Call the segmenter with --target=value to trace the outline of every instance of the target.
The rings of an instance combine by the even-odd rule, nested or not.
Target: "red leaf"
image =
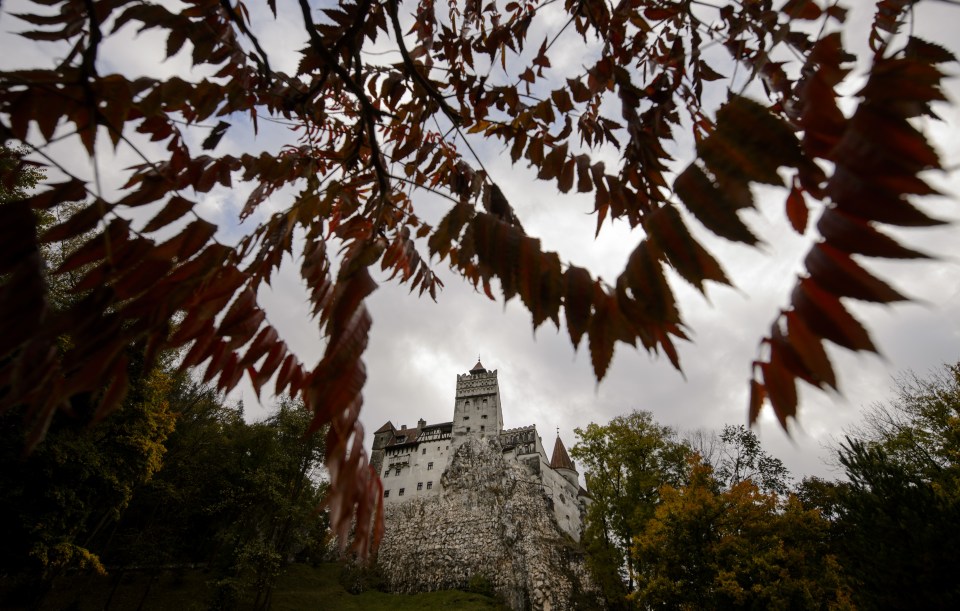
[[[822,9],[812,0],[789,0],[780,10],[792,19],[807,20],[817,20],[822,14]]]
[[[750,380],[750,394],[748,412],[748,421],[751,426],[757,421],[762,407],[765,396],[765,387],[754,379]]]
[[[862,254],[867,256],[900,259],[930,258],[927,255],[902,246],[893,239],[881,233],[871,226],[867,221],[834,208],[827,208],[823,213],[817,225],[818,230],[828,244],[837,249],[852,254]]]
[[[71,215],[68,219],[44,232],[40,239],[42,243],[58,242],[79,236],[96,228],[100,222],[113,207],[103,200],[96,200],[91,204]]]
[[[646,226],[651,240],[667,256],[672,267],[685,279],[703,293],[703,280],[711,280],[724,284],[730,283],[717,262],[691,235],[674,207],[667,204],[649,215]]]
[[[564,308],[568,332],[575,348],[578,347],[582,336],[586,330],[590,319],[593,291],[593,281],[588,271],[580,267],[570,266],[564,275]]]
[[[612,359],[616,337],[614,335],[612,310],[615,303],[609,296],[601,293],[601,296],[595,304],[594,313],[590,320],[588,334],[591,360],[597,381],[602,381]]]
[[[845,253],[824,243],[814,245],[805,259],[805,265],[811,276],[817,285],[835,295],[843,297],[850,297],[861,300],[882,303],[906,300],[905,297],[885,283],[869,273],[855,262]]]
[[[638,317],[644,322],[665,323],[680,323],[680,317],[673,294],[663,272],[657,249],[649,240],[643,240],[631,254],[623,275],[633,294],[634,299],[642,309]]]
[[[193,208],[193,203],[180,196],[173,196],[160,212],[148,223],[144,227],[142,231],[147,233],[155,231],[170,224],[192,210]]]
[[[732,241],[754,245],[759,241],[737,215],[737,211],[742,208],[752,206],[752,197],[748,187],[736,185],[716,186],[697,165],[691,163],[677,178],[674,183],[674,190],[685,206],[702,224],[717,235]]]
[[[275,328],[268,325],[262,329],[258,335],[250,344],[244,357],[239,364],[243,368],[253,365],[278,341],[278,335]],[[280,394],[279,390],[276,394]]]
[[[797,314],[813,333],[851,350],[876,352],[876,348],[865,329],[843,306],[837,297],[818,287],[812,279],[806,278],[799,281],[792,295],[792,304]]]
[[[208,244],[215,234],[217,230],[217,226],[203,220],[198,219],[186,227],[175,239],[179,238],[176,256],[179,261],[184,261],[192,257],[195,253]]]
[[[786,202],[786,212],[792,227],[798,234],[804,235],[808,221],[809,212],[803,196],[803,192],[797,184],[793,184]]]
[[[821,341],[807,326],[795,311],[789,311],[784,314],[787,324],[787,337],[790,344],[809,372],[812,378],[816,381],[818,386],[828,385],[834,389],[838,389],[834,371]]]
[[[67,182],[52,184],[51,189],[32,197],[27,200],[32,208],[39,210],[49,209],[67,202],[74,202],[86,199],[87,193],[84,182],[77,179],[72,179]]]
[[[770,363],[760,363],[765,389],[776,416],[782,427],[786,430],[788,418],[796,416],[797,398],[795,379],[779,360],[772,356]]]

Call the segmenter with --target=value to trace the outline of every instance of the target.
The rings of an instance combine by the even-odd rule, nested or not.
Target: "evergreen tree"
[[[837,452],[850,484],[837,487],[838,509],[835,538],[844,565],[853,580],[857,603],[866,608],[907,609],[952,609],[960,605],[960,586],[955,576],[960,573],[960,529],[960,395],[960,366],[950,366],[924,380],[912,374],[898,380],[896,397],[887,403],[874,405],[866,414],[864,424],[847,436]]]

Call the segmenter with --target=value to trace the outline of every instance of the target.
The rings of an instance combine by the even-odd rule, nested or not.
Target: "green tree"
[[[117,520],[130,501],[138,487],[149,481],[162,465],[165,439],[173,429],[175,416],[170,410],[166,395],[171,384],[170,372],[162,368],[144,372],[142,356],[134,349],[129,363],[131,387],[122,405],[99,426],[89,429],[87,423],[93,415],[97,397],[75,398],[71,406],[75,417],[57,413],[44,440],[30,454],[25,454],[30,430],[24,410],[12,410],[0,415],[0,489],[3,499],[0,520],[0,537],[3,541],[2,568],[9,572],[39,572],[49,577],[68,567],[87,567],[103,571],[99,556],[91,549],[91,541],[108,526]]]
[[[132,565],[156,567],[172,563],[200,563],[210,568],[217,591],[216,605],[227,609],[246,599],[258,608],[269,608],[273,583],[282,567],[293,559],[318,560],[329,541],[326,513],[318,512],[326,485],[322,471],[324,435],[303,435],[310,416],[301,403],[281,402],[276,412],[263,422],[245,423],[241,406],[227,405],[212,389],[188,380],[174,391],[170,401],[177,411],[177,427],[168,440],[164,467],[139,491],[115,529],[100,538],[104,558],[121,567]]]
[[[807,510],[792,496],[784,502],[774,493],[764,493],[748,478],[722,490],[709,465],[695,461],[688,485],[679,487],[665,486],[655,515],[636,539],[632,553],[637,557],[638,587],[633,599],[643,608],[700,609],[817,609],[842,608],[849,605],[838,562],[830,552],[827,534],[829,525],[816,510]]]
[[[588,562],[607,599],[615,606],[623,601],[626,594],[634,589],[634,558],[629,552],[634,537],[642,531],[646,523],[653,515],[660,498],[660,488],[667,484],[678,485],[686,476],[687,447],[680,442],[672,429],[654,422],[651,412],[635,411],[626,416],[618,416],[605,425],[590,424],[584,429],[575,429],[578,440],[570,453],[583,467],[591,499],[582,540],[588,552]]]
[[[838,489],[837,546],[844,565],[853,580],[857,603],[867,608],[905,609],[910,608],[951,609],[960,604],[960,588],[955,577],[960,571],[960,532],[956,527],[960,519],[960,366],[951,366],[925,379],[912,375],[898,379],[896,398],[868,409],[863,424],[848,435],[836,451],[849,483]]]
[[[731,488],[743,481],[750,480],[763,491],[786,495],[790,486],[790,476],[788,470],[781,460],[771,455],[764,450],[755,432],[743,425],[728,425],[724,426],[718,437],[714,456],[704,457],[712,465],[715,477],[724,487]]]
[[[36,166],[26,163],[23,158],[29,151],[25,147],[13,148],[6,146],[0,146],[0,173],[4,178],[0,183],[0,205],[16,200],[26,198],[31,190],[37,186],[44,177],[44,172]]]
[[[607,373],[617,342],[665,355],[680,368],[675,342],[687,338],[668,268],[699,290],[731,281],[685,220],[692,217],[721,238],[750,245],[763,242],[738,214],[755,206],[752,188],[759,183],[780,188],[790,226],[811,240],[788,307],[775,314],[751,380],[750,420],[769,402],[783,425],[797,413],[797,379],[822,388],[837,385],[824,345],[827,341],[852,350],[877,350],[842,298],[888,303],[904,297],[854,261],[862,257],[923,257],[876,230],[875,225],[922,226],[938,224],[908,199],[933,192],[923,173],[942,164],[916,121],[936,116],[931,105],[943,100],[940,65],[955,59],[946,48],[899,32],[918,2],[878,0],[874,22],[857,32],[837,2],[749,0],[719,3],[682,0],[523,2],[347,1],[322,5],[298,0],[296,66],[273,56],[262,43],[276,0],[250,7],[238,0],[197,0],[184,4],[40,0],[16,14],[24,37],[45,46],[58,60],[0,73],[0,132],[43,152],[66,178],[28,200],[0,205],[0,275],[18,269],[0,304],[0,347],[0,381],[27,370],[33,377],[0,390],[0,410],[24,403],[57,410],[74,396],[112,387],[111,400],[126,387],[121,347],[141,342],[162,351],[189,347],[183,367],[205,364],[220,389],[233,389],[245,373],[258,390],[273,378],[276,393],[301,394],[315,417],[310,430],[332,423],[328,458],[338,532],[345,534],[355,517],[373,523],[380,490],[364,461],[347,460],[367,374],[362,361],[372,323],[364,301],[377,287],[370,270],[378,268],[434,299],[443,285],[431,266],[434,259],[492,298],[498,284],[505,302],[518,295],[536,327],[549,320],[565,328],[575,347],[586,337],[597,380]],[[635,246],[619,275],[606,282],[528,236],[518,215],[486,164],[506,151],[548,188],[592,196],[597,232],[616,219],[635,229]],[[66,317],[47,316],[33,212],[92,196],[95,200],[43,237],[50,244],[98,230],[61,272],[88,266],[89,298],[75,303]],[[317,364],[303,365],[264,314],[257,291],[285,262],[296,259],[327,341]],[[95,159],[103,138],[143,156],[142,141],[154,141],[164,152],[126,169],[117,194],[99,187],[99,176],[70,174],[77,149]],[[239,215],[256,225],[232,246],[218,237],[218,227],[197,214],[200,193],[235,187],[235,180],[250,194]],[[111,44],[132,30],[152,32],[156,61],[143,63],[131,74],[104,59]],[[244,123],[254,135],[264,119],[293,127],[282,148],[251,141],[243,153],[215,153],[225,133]],[[867,74],[850,74],[853,59],[840,35],[862,42],[871,65]],[[195,73],[172,77],[160,68],[161,60],[186,50]],[[430,193],[446,199],[450,210],[438,223],[423,209]],[[40,359],[56,346],[65,324],[73,341],[63,361]],[[355,545],[363,549],[380,530],[361,523]],[[158,210],[143,228],[128,219],[149,204]],[[93,376],[73,363],[100,364]],[[711,53],[726,51],[727,70]]]

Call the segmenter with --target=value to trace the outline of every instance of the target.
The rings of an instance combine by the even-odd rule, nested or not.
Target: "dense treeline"
[[[584,539],[591,567],[612,608],[953,609],[960,605],[960,587],[957,582],[960,511],[960,364],[923,380],[914,376],[900,379],[894,399],[867,409],[862,425],[846,434],[832,450],[844,476],[836,482],[813,477],[794,482],[783,463],[764,451],[752,430],[728,425],[719,434],[700,431],[684,435],[656,423],[649,412],[637,412],[577,431],[580,440],[571,453],[584,465],[592,499]]]
[[[793,479],[781,461],[764,451],[753,431],[741,426],[682,434],[656,422],[648,412],[636,412],[578,430],[579,442],[571,451],[584,467],[592,500],[583,540],[590,565],[612,608],[744,608],[837,609],[956,608],[960,505],[960,366],[953,366],[928,379],[904,378],[891,402],[869,408],[860,427],[849,432],[833,449],[844,476],[839,480]],[[309,413],[300,405],[283,401],[265,422],[246,423],[242,405],[231,405],[210,388],[163,368],[141,371],[136,347],[130,348],[131,390],[121,408],[94,427],[87,426],[84,403],[73,404],[74,418],[57,415],[45,440],[26,456],[24,415],[11,411],[0,417],[0,536],[4,542],[0,566],[8,584],[20,582],[3,603],[36,603],[56,577],[82,569],[110,574],[118,585],[126,572],[197,566],[206,571],[214,608],[232,608],[241,600],[260,608],[269,608],[272,587],[284,564],[294,560],[315,560],[325,552],[329,530],[324,514],[317,512],[325,486],[322,475],[323,435],[303,436]]]
[[[310,416],[301,404],[281,402],[272,416],[262,422],[246,423],[242,405],[231,405],[211,389],[163,368],[148,372],[136,371],[136,349],[131,349],[131,390],[122,407],[95,427],[88,427],[83,405],[73,405],[76,418],[56,417],[45,440],[26,456],[23,452],[26,427],[21,413],[9,412],[0,417],[0,488],[4,497],[0,510],[0,537],[4,542],[0,571],[20,587],[12,593],[18,605],[38,600],[57,577],[77,569],[111,573],[117,585],[126,571],[195,567],[207,569],[215,607],[232,608],[242,598],[258,608],[269,608],[271,588],[283,565],[293,560],[318,560],[328,542],[326,514],[318,511],[326,485],[322,476],[324,434],[303,436]]]

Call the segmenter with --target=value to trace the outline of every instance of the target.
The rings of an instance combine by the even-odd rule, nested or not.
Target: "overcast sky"
[[[575,443],[574,429],[639,409],[651,411],[659,422],[684,430],[745,423],[750,364],[779,309],[785,306],[808,244],[790,231],[783,210],[784,192],[764,191],[759,212],[744,216],[765,243],[760,250],[733,245],[698,231],[737,288],[709,286],[708,301],[674,276],[672,281],[693,341],[679,346],[683,376],[665,360],[620,344],[604,382],[595,383],[585,338],[577,352],[566,335],[547,322],[534,334],[528,314],[517,299],[507,304],[491,301],[436,264],[446,286],[436,302],[407,294],[407,289],[384,281],[369,301],[374,323],[366,358],[368,377],[362,419],[368,434],[388,420],[397,425],[449,421],[453,412],[456,375],[470,370],[479,355],[486,368],[498,370],[506,428],[536,424],[547,447],[551,448],[557,427],[568,448]],[[916,301],[891,307],[856,304],[850,307],[867,326],[884,357],[829,350],[841,382],[842,397],[802,386],[799,419],[787,437],[766,408],[757,429],[765,447],[797,474],[831,474],[822,461],[825,443],[857,420],[860,408],[890,396],[891,376],[908,368],[922,374],[942,364],[960,360],[960,272],[955,227],[893,232],[902,242],[939,257],[938,261],[866,265]],[[562,260],[586,267],[608,281],[614,280],[641,236],[623,223],[606,226],[597,241],[591,198],[559,195],[554,184],[540,182],[523,166],[512,167],[500,147],[475,142],[489,173],[511,201],[528,234],[540,237],[544,249],[559,251]],[[286,265],[271,287],[260,293],[271,321],[304,362],[312,366],[322,353],[323,344],[315,323],[308,318],[307,297],[294,265]],[[149,34],[110,42],[109,52],[100,52],[107,69],[130,74],[185,75],[189,68],[186,51],[163,63],[155,48],[164,41]],[[6,0],[0,20],[0,67],[49,64],[50,52],[36,44],[8,35],[24,26],[6,13],[23,11],[23,2]],[[299,44],[290,45],[291,31],[298,41],[302,31],[292,4],[279,1],[281,20],[254,19],[274,65],[289,70]],[[920,6],[914,32],[960,53],[954,25],[960,21],[960,8],[939,1]],[[236,217],[250,187],[243,185],[231,192],[216,191],[202,201],[204,214],[222,225],[221,239],[249,231],[251,224],[238,225]],[[960,168],[960,109],[941,105],[937,110],[946,123],[926,125],[948,168]],[[241,126],[228,132],[217,153],[267,150],[293,138],[284,128],[261,124],[263,132],[255,143]],[[930,178],[948,196],[928,199],[923,208],[938,218],[958,222],[958,177],[939,175]],[[872,12],[867,1],[849,0],[854,7],[845,41],[864,41]],[[122,150],[102,168],[107,183],[123,183],[119,169],[138,162],[131,152]],[[449,207],[438,199],[421,198],[418,214],[434,223]],[[54,150],[79,174],[90,173],[85,160],[66,144]],[[249,384],[232,395],[243,398],[251,418],[265,417],[268,409],[256,405]],[[947,82],[950,98],[960,101],[960,83],[954,78]],[[282,195],[269,201],[273,210],[286,207]],[[570,61],[581,61],[574,45]],[[103,142],[104,159],[114,155]],[[147,147],[159,159],[163,149]]]

